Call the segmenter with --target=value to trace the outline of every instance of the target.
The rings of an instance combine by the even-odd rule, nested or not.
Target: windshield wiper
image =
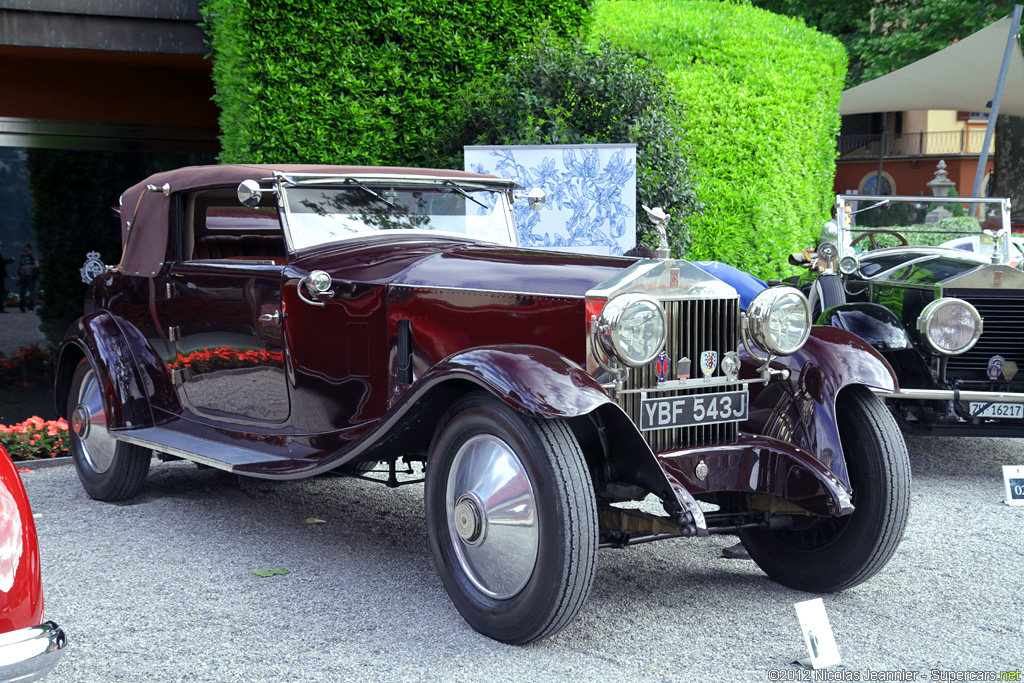
[[[884,207],[891,203],[891,199],[885,199],[879,201],[876,203],[866,207],[851,212],[851,215],[855,215],[865,211]]]
[[[376,199],[386,204],[392,208],[398,208],[397,205],[372,189],[352,178],[346,178],[343,184],[348,185],[353,185],[374,197]]]
[[[491,208],[482,202],[474,197],[462,188],[457,185],[453,182],[449,180],[444,182],[443,185],[451,187],[456,192],[462,196],[474,202],[485,209]]]

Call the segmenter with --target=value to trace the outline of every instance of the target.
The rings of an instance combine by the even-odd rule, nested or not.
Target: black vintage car
[[[283,480],[339,471],[393,485],[413,484],[424,469],[425,517],[436,564],[452,600],[474,629],[511,644],[551,635],[569,623],[584,603],[595,575],[597,548],[708,534],[740,534],[752,557],[776,581],[809,591],[841,590],[867,581],[897,550],[908,516],[909,467],[902,437],[884,406],[871,392],[896,389],[891,370],[864,341],[836,328],[811,328],[806,298],[793,287],[766,289],[743,306],[735,289],[686,260],[597,257],[519,249],[511,205],[519,192],[511,180],[449,170],[306,166],[215,166],[166,171],[126,190],[120,215],[125,242],[120,264],[92,281],[85,315],[67,333],[56,373],[57,409],[68,418],[75,464],[88,495],[107,502],[133,497],[143,485],[153,457],[181,458],[247,476]],[[659,513],[638,509],[635,502],[652,495]],[[397,467],[414,471],[412,482]]]
[[[1012,233],[1009,200],[994,198],[957,198],[838,195],[836,202],[836,218],[825,226],[818,246],[790,258],[810,271],[801,283],[815,310],[816,322],[851,331],[871,343],[890,363],[899,378],[899,390],[878,390],[905,431],[918,434],[1024,436],[1024,374],[1017,372],[1024,363],[1024,273],[1019,268],[1018,236]]]

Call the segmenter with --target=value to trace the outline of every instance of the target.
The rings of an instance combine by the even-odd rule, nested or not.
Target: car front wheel
[[[129,499],[138,493],[149,471],[152,451],[141,447],[116,440],[109,434],[99,377],[88,360],[84,358],[76,368],[72,382],[68,405],[69,438],[71,454],[80,480],[87,493],[94,499],[111,502]]]
[[[555,634],[576,616],[588,595],[595,574],[598,528],[595,496],[583,454],[566,423],[524,417],[488,394],[469,394],[453,406],[439,428],[427,466],[425,493],[426,520],[435,562],[451,600],[470,625],[482,634],[509,644],[523,644]]]
[[[833,592],[861,584],[882,569],[893,555],[902,538],[907,523],[909,507],[910,467],[905,442],[893,418],[882,402],[863,386],[846,389],[838,399],[837,409],[839,432],[853,492],[854,513],[838,518],[796,517],[792,528],[776,530],[757,529],[741,531],[740,537],[751,557],[773,580],[795,589],[813,592]]]

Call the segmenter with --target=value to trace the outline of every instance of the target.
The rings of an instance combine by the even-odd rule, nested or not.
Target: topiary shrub
[[[467,0],[409,0],[405,2],[334,0],[207,0],[202,9],[214,64],[215,100],[221,110],[222,163],[309,163],[426,165],[436,160],[435,143],[438,128],[451,116],[454,92],[473,77],[499,69],[509,56],[529,42],[536,27],[547,22],[557,34],[567,35],[580,29],[592,0],[521,0],[517,2],[475,2]]]
[[[837,40],[807,28],[801,21],[766,12],[747,5],[693,0],[599,0],[595,6],[592,37],[648,53],[666,72],[667,79],[686,108],[687,141],[693,170],[698,174],[698,198],[705,210],[690,219],[691,255],[696,258],[719,259],[767,279],[791,273],[784,256],[810,245],[829,216],[835,163],[835,140],[839,127],[838,105],[846,66],[846,53]]]
[[[664,73],[639,53],[604,42],[588,49],[576,39],[562,40],[550,32],[542,32],[535,42],[512,58],[505,72],[479,77],[461,89],[455,109],[461,112],[439,146],[446,165],[462,166],[462,145],[511,145],[633,143],[637,144],[637,241],[657,246],[656,231],[641,209],[642,205],[662,207],[675,218],[668,225],[670,243],[676,256],[684,254],[688,243],[685,220],[698,208],[684,145],[686,137],[682,124],[682,109],[665,80]]]

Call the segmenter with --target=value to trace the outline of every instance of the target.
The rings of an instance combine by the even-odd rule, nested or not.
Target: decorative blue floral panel
[[[521,246],[607,255],[619,255],[636,245],[636,146],[629,145],[507,146],[465,146],[465,170],[515,179],[524,187],[523,194],[534,188],[542,188],[546,194],[546,205],[539,211],[532,211],[524,198],[515,201],[514,210]]]

